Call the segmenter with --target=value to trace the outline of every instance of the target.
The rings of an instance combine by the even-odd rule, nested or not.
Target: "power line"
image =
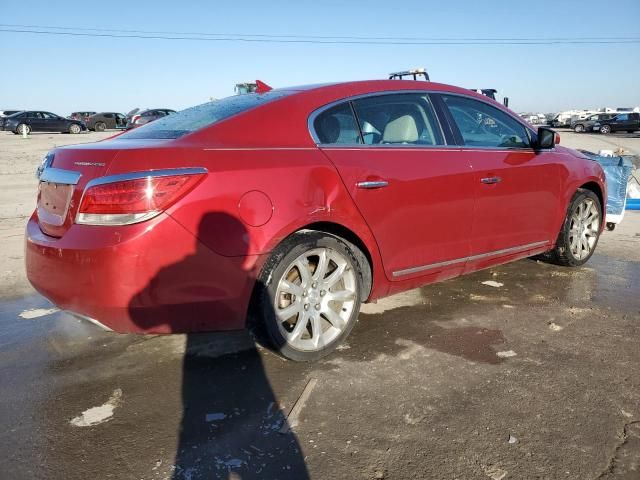
[[[174,31],[156,31],[121,29],[111,29],[88,27],[74,27],[58,26],[11,24],[0,24],[0,27],[9,28],[50,30],[64,30],[80,32],[101,32],[148,35],[169,35],[173,36],[220,37],[262,38],[279,39],[318,40],[365,40],[380,41],[384,40],[399,41],[480,41],[484,42],[491,41],[499,42],[506,41],[609,41],[615,40],[628,41],[640,40],[640,37],[533,37],[529,38],[523,37],[418,37],[395,36],[393,37],[379,36],[301,35],[266,34],[229,33],[194,32]]]
[[[0,28],[0,32],[8,33],[65,36],[114,38],[164,40],[227,42],[268,43],[301,44],[332,44],[355,45],[439,45],[443,46],[452,45],[556,45],[635,44],[640,43],[640,38],[598,38],[532,39],[447,39],[415,40],[407,39],[385,40],[390,37],[367,37],[372,39],[356,39],[359,37],[291,37],[247,35],[239,36],[216,34],[173,34],[169,36],[165,34],[115,33],[92,33],[85,31],[53,31],[49,29],[30,29]]]

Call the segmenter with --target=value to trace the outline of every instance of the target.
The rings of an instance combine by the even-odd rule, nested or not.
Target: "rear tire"
[[[315,361],[331,353],[349,334],[356,323],[362,298],[362,284],[367,285],[368,265],[362,267],[360,259],[364,257],[357,247],[338,237],[318,231],[302,231],[292,235],[276,248],[263,268],[256,287],[254,313],[257,317],[255,326],[264,330],[269,341],[278,353],[288,359],[296,361]]]
[[[25,124],[20,124],[16,127],[16,131],[13,133],[20,134],[20,136],[23,132],[23,129],[27,129],[26,130],[28,136],[31,132],[31,129],[29,125]]]
[[[574,128],[575,133],[584,133],[585,129],[584,125],[581,124],[577,124]]]
[[[106,130],[106,124],[103,122],[97,122],[94,127],[95,131],[98,132],[102,132]]]
[[[563,266],[577,267],[587,262],[595,250],[600,234],[602,218],[602,207],[599,199],[592,191],[579,188],[570,201],[566,217],[556,242],[556,246],[550,253],[549,257],[552,262]]]

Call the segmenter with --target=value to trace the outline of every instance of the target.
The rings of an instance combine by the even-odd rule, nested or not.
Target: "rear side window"
[[[295,91],[279,90],[274,90],[261,94],[250,94],[233,96],[199,105],[164,117],[121,135],[117,138],[144,139],[163,138],[167,139],[178,138],[184,135],[214,124],[235,115],[261,106],[269,102],[293,93]]]
[[[347,102],[323,111],[314,121],[314,128],[320,144],[356,144],[361,143],[360,137],[357,125],[350,106]]]
[[[414,93],[406,94],[393,94],[362,98],[353,102],[365,144],[444,145],[444,140],[435,113],[426,94]]]
[[[466,97],[447,95],[442,95],[444,102],[452,116],[466,146],[479,147],[510,148],[530,148],[530,141],[526,127],[504,112],[483,102]]]
[[[629,120],[629,115],[627,114],[620,114],[622,115],[618,115],[616,118],[617,121],[625,121]]]

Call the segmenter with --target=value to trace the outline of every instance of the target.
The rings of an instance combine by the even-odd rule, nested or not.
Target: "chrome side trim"
[[[113,330],[95,319],[79,313],[68,310],[63,311],[81,320],[83,320],[91,323],[106,331],[113,332]]]
[[[177,175],[205,174],[209,172],[206,168],[198,167],[189,167],[187,168],[166,169],[158,170],[153,170],[137,172],[132,172],[99,177],[94,178],[87,183],[85,190],[93,186],[116,182],[146,178],[159,177]]]
[[[219,148],[204,148],[203,151],[313,151],[317,149],[313,147],[223,147]]]
[[[408,275],[424,271],[471,261],[479,260],[510,253],[515,253],[541,247],[549,244],[549,241],[541,241],[508,248],[471,256],[445,261],[421,266],[413,267],[393,272],[393,277],[396,277]]]
[[[76,185],[83,174],[73,171],[50,167],[42,170],[42,172],[39,177],[40,181],[44,182],[60,184]]]

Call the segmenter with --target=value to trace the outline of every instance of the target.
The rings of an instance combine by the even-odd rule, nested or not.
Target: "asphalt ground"
[[[44,134],[27,140],[0,134],[0,179],[3,257],[0,293],[0,479],[61,479],[340,478],[531,479],[639,479],[640,472],[640,214],[630,211],[615,232],[605,232],[592,259],[582,268],[568,269],[529,259],[397,295],[365,307],[345,346],[314,365],[286,362],[242,332],[163,336],[114,335],[57,310],[28,286],[22,270],[22,229],[36,194],[32,170],[52,143],[101,138],[96,133],[74,137]],[[565,133],[563,141],[596,152],[602,136]],[[624,138],[625,148],[638,150],[640,140]]]

